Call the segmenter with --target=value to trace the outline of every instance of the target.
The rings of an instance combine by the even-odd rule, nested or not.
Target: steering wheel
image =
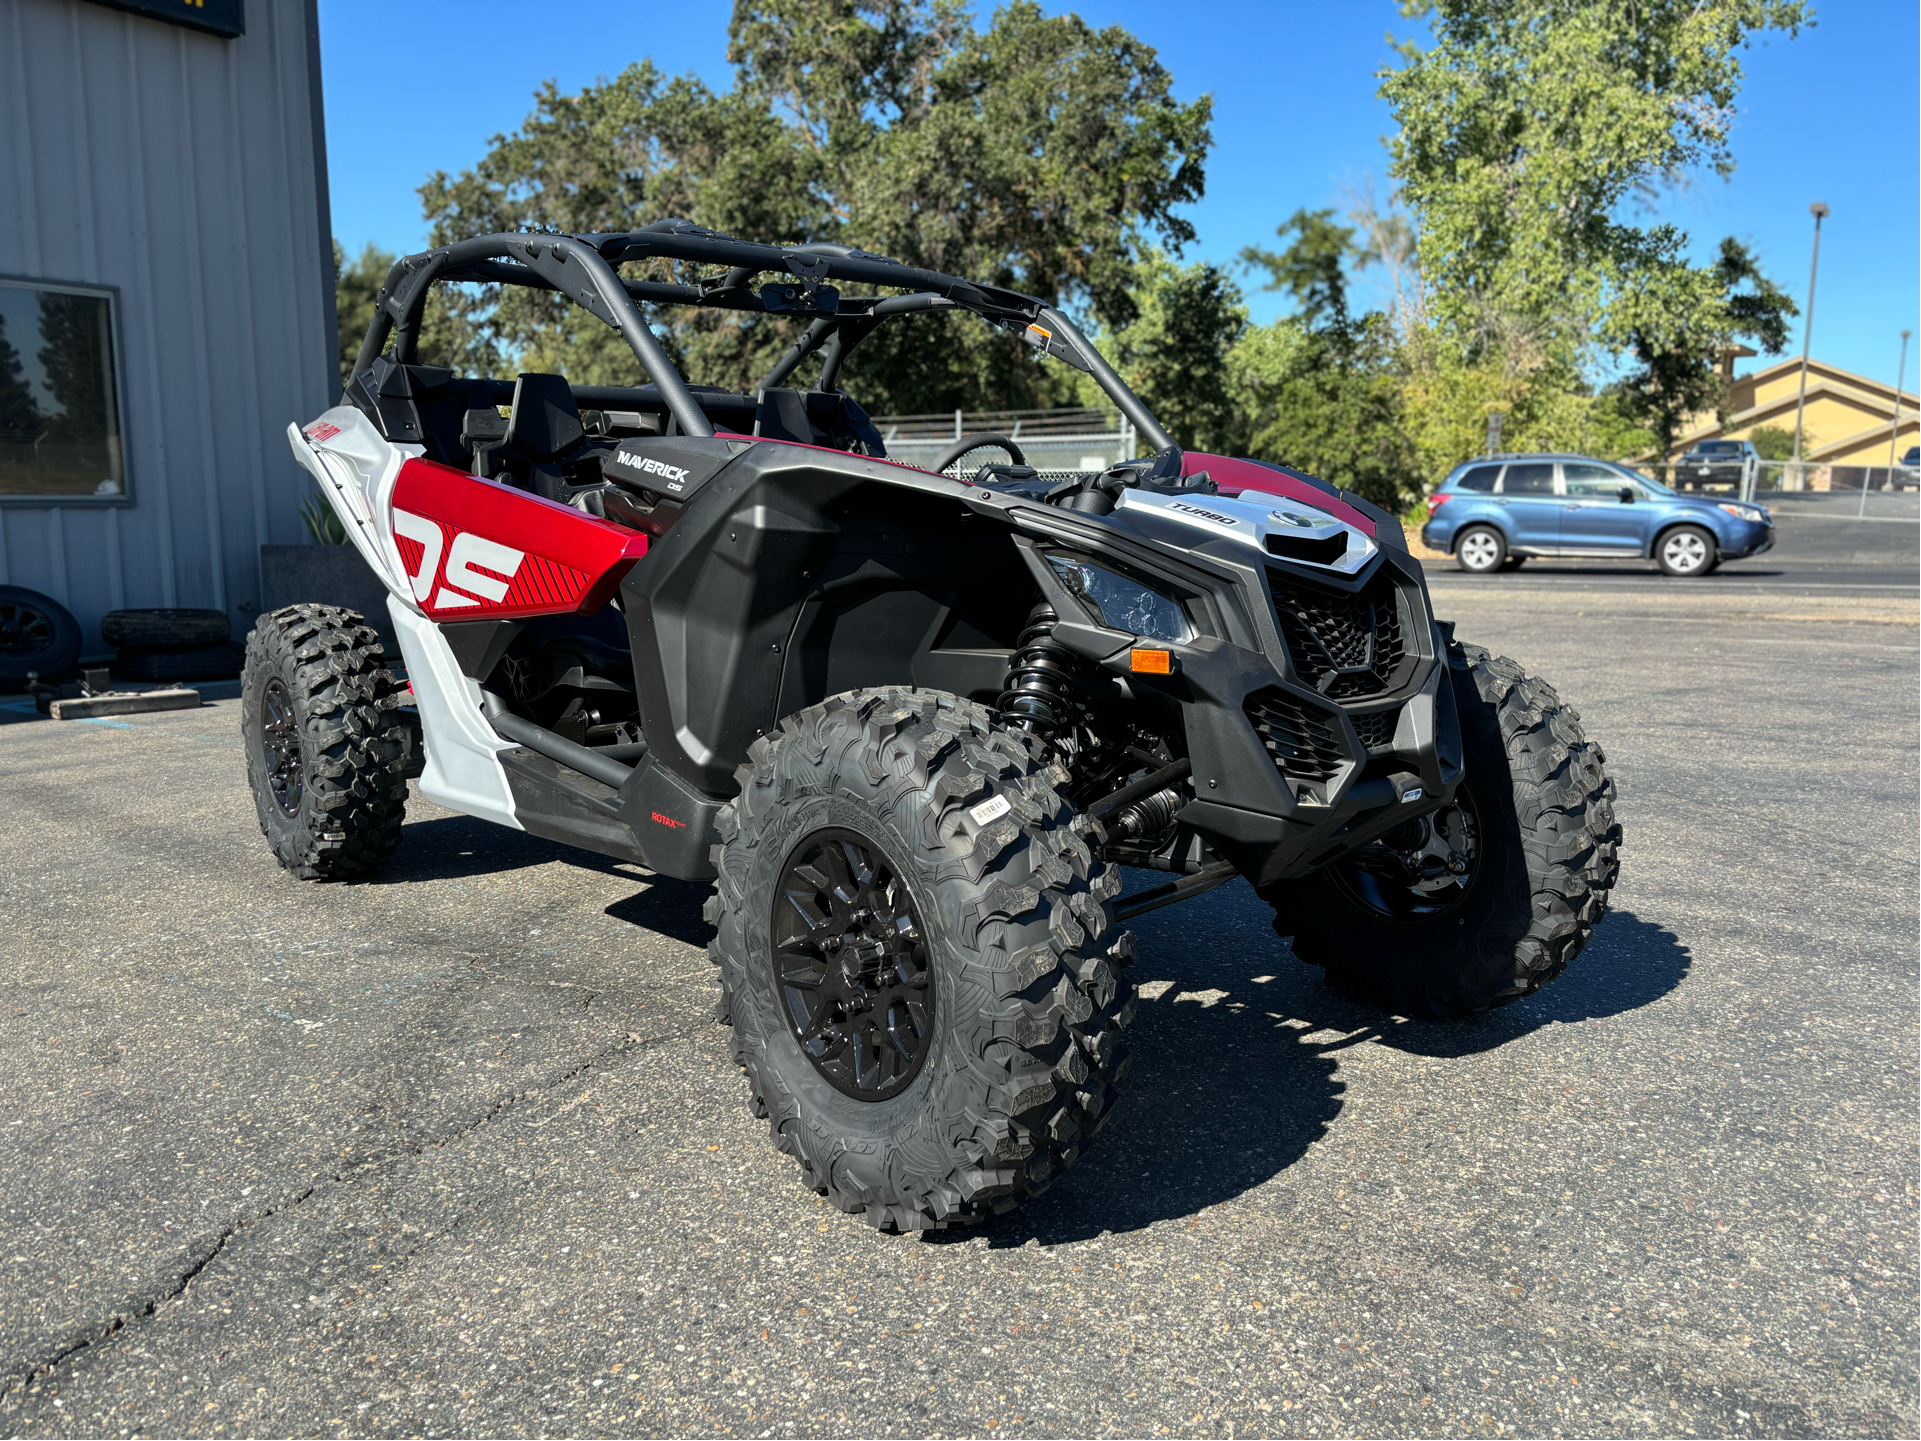
[[[972,450],[986,446],[992,446],[1003,450],[1016,465],[1026,465],[1024,453],[1018,444],[1007,436],[991,433],[981,433],[962,436],[956,440],[936,458],[929,468],[936,473],[944,472],[951,465]]]

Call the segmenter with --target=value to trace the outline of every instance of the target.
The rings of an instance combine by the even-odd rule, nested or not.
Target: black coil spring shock
[[[997,708],[1030,733],[1047,737],[1064,728],[1072,718],[1067,686],[1073,671],[1073,654],[1053,641],[1053,630],[1060,620],[1056,611],[1043,599],[1034,607],[1021,634]]]

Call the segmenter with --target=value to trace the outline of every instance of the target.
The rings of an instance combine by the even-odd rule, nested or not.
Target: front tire
[[[386,668],[384,650],[375,632],[354,611],[305,603],[260,616],[248,638],[242,681],[241,723],[248,770],[261,829],[280,864],[300,880],[340,880],[370,877],[390,860],[398,844],[405,809],[409,729],[396,712],[404,690]]]
[[[1108,1119],[1129,1063],[1120,1034],[1134,1012],[1132,987],[1119,973],[1132,959],[1132,937],[1115,930],[1110,901],[1122,886],[1119,872],[1093,856],[1058,788],[1067,779],[1042,744],[976,704],[939,692],[892,687],[840,695],[794,715],[753,745],[738,777],[742,793],[721,816],[717,890],[708,910],[734,1052],[778,1148],[795,1158],[809,1187],[883,1230],[917,1230],[981,1221],[1043,1191]]]
[[[1517,1001],[1554,979],[1587,944],[1618,875],[1621,829],[1614,817],[1615,791],[1600,747],[1585,738],[1577,715],[1548,684],[1480,648],[1450,643],[1449,656],[1467,768],[1457,805],[1414,823],[1306,877],[1262,889],[1276,911],[1275,927],[1304,962],[1322,967],[1332,989],[1403,1015],[1461,1016]]]
[[[1719,562],[1716,540],[1710,531],[1694,526],[1679,526],[1665,533],[1658,542],[1656,556],[1659,566],[1665,574],[1680,578],[1698,578],[1711,573]]]
[[[1483,575],[1498,573],[1508,561],[1508,549],[1504,538],[1497,529],[1487,526],[1473,526],[1464,531],[1457,540],[1455,551],[1456,563],[1460,569],[1471,574]]]

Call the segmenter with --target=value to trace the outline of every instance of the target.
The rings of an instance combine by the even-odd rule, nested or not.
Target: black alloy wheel
[[[1460,907],[1472,892],[1476,878],[1478,825],[1470,796],[1463,787],[1455,803],[1427,816],[1415,817],[1329,868],[1335,885],[1353,901],[1391,924],[1424,925]]]
[[[276,675],[267,681],[262,694],[262,748],[267,782],[275,804],[285,816],[298,816],[302,797],[304,773],[298,725],[294,704],[283,681]]]
[[[788,1026],[815,1070],[841,1093],[865,1101],[883,1101],[905,1090],[920,1072],[933,1034],[934,991],[926,943],[907,887],[872,842],[852,830],[829,828],[806,835],[788,858],[777,891],[771,939],[775,985]]]
[[[0,602],[0,651],[10,655],[37,655],[51,648],[53,641],[53,626],[49,617],[28,602]]]
[[[81,627],[69,611],[50,597],[25,587],[0,584],[0,681],[16,685],[36,673],[46,682],[55,679],[78,659],[82,645]]]

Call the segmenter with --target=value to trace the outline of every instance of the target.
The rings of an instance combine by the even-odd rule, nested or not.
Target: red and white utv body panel
[[[478,620],[513,620],[596,611],[607,602],[632,565],[646,553],[647,537],[555,502],[424,459],[422,446],[389,442],[358,409],[344,404],[287,433],[296,458],[315,478],[354,545],[389,592],[388,605],[424,730],[432,739],[419,785],[424,796],[448,808],[521,829],[500,754],[514,745],[497,734],[482,712],[480,686],[462,672],[439,625]]]

